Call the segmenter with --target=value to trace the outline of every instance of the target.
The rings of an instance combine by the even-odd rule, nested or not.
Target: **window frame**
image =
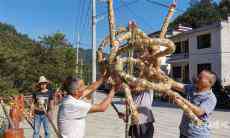
[[[211,33],[206,33],[204,34],[198,35],[197,38],[197,49],[202,49],[211,48],[212,46],[211,42],[212,44],[211,40],[212,42],[212,37]],[[209,44],[204,44],[207,43]]]
[[[182,66],[174,66],[172,67],[172,76],[174,79],[179,79],[182,78]],[[180,71],[177,70],[177,72],[176,73],[174,72],[175,71],[175,68],[180,68]],[[176,76],[179,75],[179,76]],[[175,73],[175,74],[174,74]],[[175,74],[176,74],[176,75]]]

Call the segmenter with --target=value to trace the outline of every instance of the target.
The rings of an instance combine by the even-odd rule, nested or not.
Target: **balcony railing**
[[[179,60],[188,59],[189,57],[189,53],[175,53],[177,54],[173,54],[167,58],[167,62],[169,62]]]

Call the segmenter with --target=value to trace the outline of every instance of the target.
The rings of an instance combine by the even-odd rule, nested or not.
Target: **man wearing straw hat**
[[[48,89],[49,81],[50,80],[47,80],[45,76],[41,76],[39,79],[38,84],[39,89],[37,92],[33,93],[31,109],[31,113],[35,114],[34,115],[34,129],[33,138],[39,138],[39,136],[41,124],[43,124],[45,134],[45,138],[50,138],[49,125],[49,121],[46,115],[46,113],[51,116],[51,112],[53,105],[53,98],[52,91]]]

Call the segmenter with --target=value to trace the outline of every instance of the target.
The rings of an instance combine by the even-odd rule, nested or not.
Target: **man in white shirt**
[[[58,115],[58,125],[62,138],[84,138],[85,132],[85,119],[88,114],[89,113],[100,112],[104,112],[109,106],[115,93],[115,92],[114,88],[111,89],[109,94],[108,95],[103,101],[98,104],[91,105],[91,104],[83,100],[82,96],[85,95],[90,91],[94,91],[101,85],[104,80],[104,78],[101,79],[97,81],[85,89],[83,81],[79,79],[75,78],[76,79],[72,78],[67,84],[67,89],[68,95],[65,97],[60,105]]]
[[[139,92],[135,94],[133,94],[133,99],[138,111],[139,115],[139,119],[138,124],[133,124],[131,121],[131,125],[129,129],[129,136],[132,138],[153,138],[154,132],[154,125],[155,119],[152,112],[153,94],[153,92],[147,91],[142,91],[144,92]],[[124,113],[119,113],[119,117],[126,121],[127,115],[126,117]]]

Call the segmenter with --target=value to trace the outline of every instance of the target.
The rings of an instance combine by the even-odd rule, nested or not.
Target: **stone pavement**
[[[119,119],[118,118],[114,110],[110,107],[105,113],[101,113],[90,115],[88,116],[87,121],[87,125],[86,138],[124,138],[125,126],[125,124]],[[179,136],[179,132],[178,128],[182,114],[182,110],[168,104],[160,102],[158,102],[154,104],[153,109],[154,115],[156,119],[155,126],[155,131],[154,138],[178,138]],[[228,111],[215,111],[213,114],[211,119],[213,123],[212,124],[212,138],[230,138],[230,110]],[[102,99],[102,98],[101,94],[97,94],[97,99]],[[119,108],[124,108],[120,106]]]
[[[125,125],[122,120],[119,119],[114,111],[111,106],[105,113],[98,113],[90,114],[87,118],[86,134],[86,138],[124,138],[125,126]],[[153,111],[156,119],[155,128],[155,132],[154,137],[157,138],[178,138],[179,136],[178,126],[182,115],[182,111],[174,106],[169,106],[168,104],[162,103],[157,102],[153,107]],[[215,111],[213,114],[211,119],[213,123],[212,124],[212,138],[230,138],[230,110],[228,111]],[[32,129],[25,123],[24,127],[25,129],[26,138],[32,138]],[[98,94],[97,92],[97,101],[103,99],[103,94]],[[122,106],[118,104],[118,106],[120,110],[124,110]],[[56,137],[55,136],[52,132],[52,138]],[[120,100],[115,98],[115,102],[116,101]]]

